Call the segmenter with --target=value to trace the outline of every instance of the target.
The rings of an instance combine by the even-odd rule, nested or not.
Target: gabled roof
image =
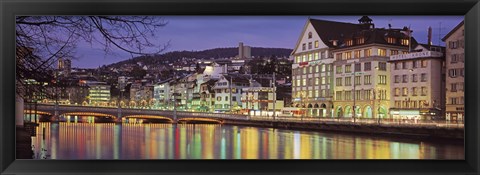
[[[442,38],[442,42],[443,41],[445,42],[448,37],[449,37],[462,26],[464,25],[464,20],[463,20],[455,27],[446,35]]]
[[[359,30],[361,30],[364,25],[362,24],[358,24],[339,22],[323,20],[313,19],[309,19],[309,21],[312,25],[319,36],[323,42],[325,44],[330,47],[334,47],[332,43],[330,42],[333,40],[343,40],[343,38]]]

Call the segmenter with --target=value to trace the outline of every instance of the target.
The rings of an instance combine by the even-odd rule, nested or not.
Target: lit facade
[[[464,121],[464,96],[465,92],[464,90],[465,80],[464,82],[465,70],[464,62],[465,58],[465,53],[464,49],[465,45],[464,27],[464,23],[463,21],[458,25],[442,39],[447,45],[446,48],[446,85],[445,83],[446,91],[446,120],[453,121]]]
[[[445,74],[444,63],[444,56],[443,52],[445,48],[439,46],[419,45],[413,50],[417,51],[406,54],[395,55],[390,57],[390,64],[391,76],[390,85],[392,94],[390,102],[390,114],[393,119],[417,119],[421,120],[442,119],[445,104],[445,82],[443,78]]]

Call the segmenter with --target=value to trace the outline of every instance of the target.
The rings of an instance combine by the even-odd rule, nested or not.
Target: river
[[[132,124],[98,123],[56,123],[42,122],[37,129],[37,135],[31,139],[36,159],[120,159],[127,160],[150,159],[464,159],[464,143],[456,143],[404,138],[374,137],[369,135],[347,134],[342,134],[330,132],[319,132],[297,131],[268,128],[211,124]]]

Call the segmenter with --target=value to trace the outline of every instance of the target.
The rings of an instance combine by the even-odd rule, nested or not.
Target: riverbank
[[[16,159],[32,159],[33,155],[34,155],[32,149],[31,144],[32,146],[32,141],[30,133],[27,129],[26,127],[18,127],[17,125],[16,130]]]
[[[370,124],[366,123],[359,124],[357,123],[342,123],[328,122],[330,123],[322,122],[314,123],[310,122],[294,121],[270,121],[248,120],[224,120],[223,124],[232,125],[252,126],[257,127],[271,128],[295,130],[310,131],[326,131],[330,132],[353,133],[375,136],[383,136],[403,138],[407,137],[410,138],[416,138],[438,140],[442,140],[463,142],[464,138],[464,128],[441,128],[410,126],[394,126],[396,125],[388,126],[382,125],[375,123]]]

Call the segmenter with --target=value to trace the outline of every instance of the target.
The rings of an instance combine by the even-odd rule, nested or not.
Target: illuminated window
[[[380,48],[376,51],[378,52],[378,56],[386,56],[386,49],[380,49]]]
[[[365,40],[362,36],[361,38],[357,38],[356,41],[357,44],[364,44]]]
[[[317,76],[315,79],[315,85],[319,85],[319,78]]]
[[[378,76],[379,80],[378,84],[385,85],[387,84],[387,80],[386,75],[380,75]]]
[[[326,77],[321,77],[321,83],[322,85],[326,84]]]
[[[316,65],[315,68],[315,72],[319,72],[319,65]]]
[[[342,66],[336,66],[336,73],[338,74],[343,73]]]
[[[321,72],[325,72],[326,71],[325,68],[326,67],[323,63],[321,66]]]
[[[427,60],[422,60],[421,63],[422,68],[428,67],[427,66]]]
[[[351,73],[351,65],[345,65],[345,73]]]
[[[309,54],[308,56],[309,60],[307,61],[312,61],[313,59],[313,54]]]
[[[417,96],[418,92],[418,88],[416,87],[412,87],[412,96]]]
[[[391,51],[390,55],[398,55],[398,50],[391,50],[390,53]]]
[[[306,62],[307,60],[307,55],[303,55],[302,58],[303,56],[303,62]]]
[[[307,80],[304,78],[302,81],[302,85],[305,86],[307,85]]]
[[[314,54],[314,59],[317,60],[319,59],[319,53],[318,52]]]
[[[421,87],[421,94],[422,96],[426,96],[427,94],[427,88],[425,87]]]
[[[345,100],[352,100],[352,92],[350,91],[345,91]]]
[[[355,50],[354,53],[354,58],[360,58],[361,54],[361,50]]]
[[[342,100],[342,91],[337,91],[336,94],[336,100]]]
[[[364,84],[366,85],[370,85],[371,83],[371,75],[365,75],[364,78]]]
[[[351,59],[352,57],[352,53],[350,52],[345,52],[345,59]]]
[[[392,37],[387,37],[387,42],[390,44],[395,44],[396,43],[396,39]]]
[[[364,52],[364,57],[368,57],[371,56],[371,49],[365,49]]]
[[[354,83],[356,85],[361,85],[361,76],[355,76]]]
[[[319,41],[318,40],[314,42],[315,48],[318,48],[319,46]]]
[[[345,44],[347,45],[345,46],[352,46],[353,44],[353,40],[346,40]]]
[[[372,91],[370,90],[365,90],[364,92],[364,96],[365,98],[364,99],[366,100],[370,100],[371,98]]]
[[[395,88],[394,96],[395,94],[395,96],[399,96],[400,94],[400,88]]]

